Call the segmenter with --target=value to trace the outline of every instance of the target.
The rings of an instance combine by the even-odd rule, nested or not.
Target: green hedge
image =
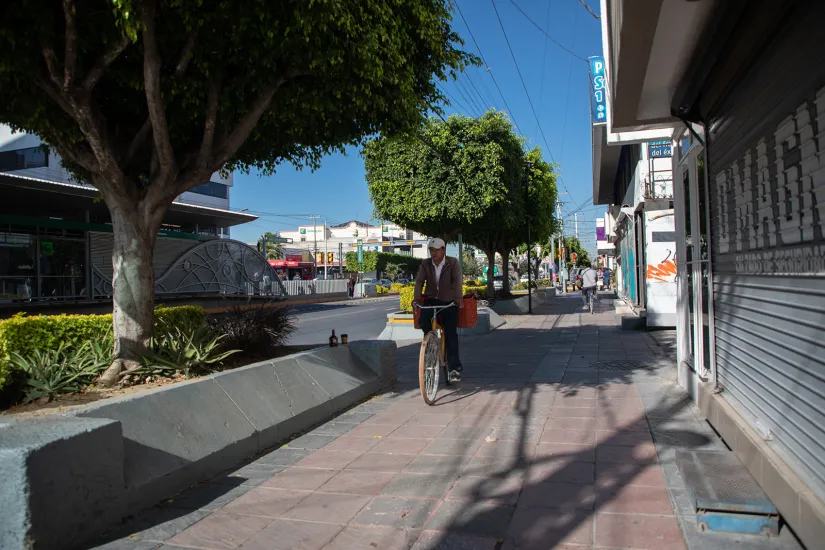
[[[414,296],[414,284],[409,284],[411,285],[403,286],[399,291],[400,309],[407,313],[412,313],[412,303]],[[463,285],[463,294],[466,295],[472,293],[476,293],[482,299],[486,298],[487,294],[487,290],[486,286],[477,286]]]
[[[57,350],[60,344],[66,342],[70,349],[77,348],[85,342],[98,340],[112,329],[112,314],[94,315],[40,315],[28,317],[21,313],[0,322],[0,390],[9,382],[9,367],[7,359],[13,351],[25,357],[30,356],[36,348],[42,352]],[[205,322],[205,312],[198,306],[162,307],[156,308],[156,330],[164,326],[170,327],[200,325]]]

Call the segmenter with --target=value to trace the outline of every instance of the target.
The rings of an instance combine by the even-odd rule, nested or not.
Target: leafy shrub
[[[400,309],[407,313],[412,313],[412,302],[414,298],[414,286],[407,286],[400,289],[399,294]]]
[[[110,335],[107,342],[86,341],[78,347],[72,349],[68,343],[61,343],[55,350],[42,350],[36,349],[27,357],[13,351],[9,362],[13,369],[19,371],[23,378],[23,386],[24,402],[30,402],[45,397],[50,401],[58,394],[79,392],[94,382],[110,364],[112,360],[112,344]],[[108,343],[108,353],[106,347],[103,343]]]
[[[390,291],[385,287],[380,285],[376,287],[376,290],[377,294],[381,295],[382,294],[386,294]]]
[[[235,349],[221,349],[221,341],[225,336],[214,333],[211,327],[205,325],[184,327],[173,326],[153,339],[151,353],[143,358],[143,366],[126,374],[130,376],[141,376],[146,375],[153,376],[172,377],[182,373],[188,378],[193,375],[209,373],[213,366],[241,350]]]
[[[483,299],[487,297],[487,287],[483,284],[479,285],[475,285],[465,284],[463,287],[463,295],[474,294]]]
[[[390,290],[395,291],[400,291],[401,289],[412,285],[413,284],[409,284],[405,285],[400,283],[391,283],[390,288]]]
[[[246,308],[239,306],[232,308],[222,317],[212,321],[211,325],[214,332],[223,337],[222,342],[223,347],[240,349],[257,354],[267,354],[277,347],[284,345],[290,335],[296,328],[295,318],[291,310],[281,307],[273,307],[271,303],[266,303],[252,308]]]
[[[54,352],[64,346],[63,354],[80,348],[87,342],[100,341],[101,335],[110,334],[112,329],[112,314],[98,315],[40,315],[28,317],[20,313],[11,318],[0,321],[0,391],[9,382],[11,372],[20,364],[11,362],[12,352],[26,358],[32,358],[35,350],[43,352]],[[204,325],[205,314],[202,308],[195,306],[165,307],[159,306],[155,311],[156,320],[155,325],[156,334],[162,334],[164,327]]]
[[[527,290],[528,288],[528,284],[527,282],[519,282],[512,286],[512,290]],[[536,281],[530,281],[529,286],[532,288],[537,288],[537,284]]]

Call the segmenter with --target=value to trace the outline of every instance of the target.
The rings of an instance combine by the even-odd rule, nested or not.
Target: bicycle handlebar
[[[455,303],[451,303],[447,305],[426,306],[422,306],[414,303],[413,306],[418,308],[421,309],[445,309],[450,307],[454,307],[456,305]]]

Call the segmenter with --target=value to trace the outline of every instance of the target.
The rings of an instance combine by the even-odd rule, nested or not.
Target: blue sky
[[[473,68],[454,81],[441,85],[453,102],[446,111],[476,116],[491,106],[507,112],[530,143],[541,147],[546,159],[553,159],[560,164],[563,183],[559,185],[561,197],[566,215],[579,208],[579,236],[588,248],[595,248],[595,218],[604,214],[604,207],[594,208],[590,200],[592,192],[588,64],[582,58],[601,54],[600,23],[586,11],[577,0],[494,0],[524,82],[520,79],[491,0],[456,0],[487,63],[486,67]],[[302,215],[316,214],[329,219],[331,224],[356,219],[367,221],[372,214],[362,160],[356,148],[343,155],[332,155],[325,158],[320,169],[313,172],[283,165],[274,176],[236,174],[231,199],[232,209],[246,208],[262,215],[256,222],[233,228],[233,238],[253,242],[262,232],[294,229],[297,225],[311,222]],[[454,27],[465,40],[465,49],[478,55],[478,50],[460,14],[455,12]],[[518,10],[517,6],[560,45],[550,40]],[[566,234],[574,234],[573,217],[565,221]],[[598,13],[597,0],[585,0],[592,9]],[[525,92],[525,85],[538,119],[538,125]],[[490,73],[494,76],[502,93],[497,90]]]

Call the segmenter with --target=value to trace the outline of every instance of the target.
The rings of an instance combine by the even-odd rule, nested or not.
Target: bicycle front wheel
[[[421,344],[419,363],[419,383],[422,396],[426,404],[432,405],[435,401],[438,388],[440,365],[439,356],[441,352],[441,344],[440,339],[434,332],[430,332],[424,338]]]

